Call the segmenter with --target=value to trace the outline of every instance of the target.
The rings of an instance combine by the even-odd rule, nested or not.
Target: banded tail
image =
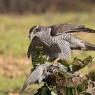
[[[90,50],[95,51],[95,45],[88,42],[84,41],[85,47],[86,45],[86,50]]]

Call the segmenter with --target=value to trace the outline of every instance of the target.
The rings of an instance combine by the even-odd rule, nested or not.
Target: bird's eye
[[[39,28],[37,28],[36,31],[37,32],[41,31],[41,29]]]

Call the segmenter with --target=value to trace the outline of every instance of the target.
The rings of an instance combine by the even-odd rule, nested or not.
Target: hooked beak
[[[30,39],[31,37],[29,34],[28,38]]]
[[[35,36],[33,33],[32,34],[28,34],[30,35],[28,36],[31,41]]]

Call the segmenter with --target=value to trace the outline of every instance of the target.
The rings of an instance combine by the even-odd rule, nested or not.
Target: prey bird
[[[35,57],[36,52],[35,47],[38,46],[43,46],[43,51],[48,57],[49,55],[49,59],[50,58],[56,59],[52,62],[57,64],[60,59],[68,62],[69,59],[71,59],[71,50],[91,50],[95,51],[95,45],[92,44],[77,37],[72,34],[72,33],[77,32],[82,32],[95,33],[95,30],[88,28],[82,25],[80,25],[69,23],[65,23],[63,24],[59,24],[48,26],[43,26],[37,25],[32,27],[29,32],[29,39],[31,39],[31,42],[28,49],[28,57],[32,56],[32,58]]]
[[[38,83],[45,82],[47,80],[48,76],[53,75],[55,73],[59,72],[63,72],[67,74],[68,75],[72,75],[72,74],[67,72],[68,68],[65,66],[59,63],[60,64],[52,64],[47,63],[43,64],[38,64],[32,73],[30,73],[30,74],[25,81],[21,89],[21,94],[29,85],[37,83],[40,84]]]

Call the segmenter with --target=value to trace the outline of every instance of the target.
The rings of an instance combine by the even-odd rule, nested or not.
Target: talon
[[[55,59],[52,63],[53,64],[58,64],[60,62],[57,62],[61,59],[59,58]]]

